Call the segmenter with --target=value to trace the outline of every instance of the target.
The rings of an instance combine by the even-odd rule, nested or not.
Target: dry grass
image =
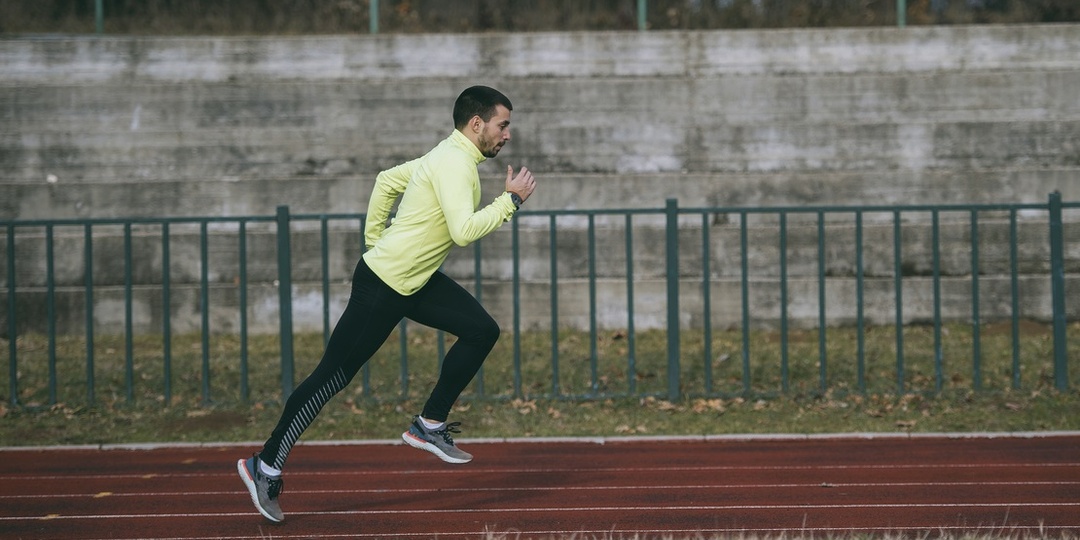
[[[789,335],[788,389],[784,391],[779,361],[781,341],[775,332],[753,332],[750,343],[750,392],[744,392],[739,333],[721,332],[712,335],[711,389],[706,388],[702,333],[687,332],[682,338],[682,397],[670,401],[666,395],[666,338],[663,332],[640,332],[636,337],[634,380],[628,379],[626,334],[613,331],[598,336],[595,378],[589,333],[561,331],[557,396],[548,332],[523,334],[519,394],[516,386],[511,338],[505,335],[484,366],[482,397],[478,378],[462,397],[453,414],[467,429],[466,437],[602,436],[788,433],[1035,431],[1080,429],[1080,370],[1072,370],[1069,391],[1055,390],[1048,326],[1030,323],[1021,327],[1019,386],[1015,386],[1011,334],[988,324],[982,333],[981,390],[973,390],[972,332],[962,324],[945,327],[941,378],[934,371],[931,331],[918,327],[905,330],[905,392],[898,392],[893,330],[873,327],[867,332],[864,381],[858,382],[854,329],[829,329],[827,389],[821,392],[817,332],[802,331]],[[280,413],[281,379],[276,336],[254,336],[248,343],[247,399],[243,395],[237,335],[213,335],[204,357],[199,335],[172,336],[167,397],[161,336],[140,336],[133,341],[130,372],[121,336],[96,336],[94,344],[94,402],[88,402],[86,346],[79,336],[61,338],[52,346],[45,337],[27,335],[17,339],[17,406],[11,406],[9,370],[0,371],[0,439],[23,445],[244,441],[259,439]],[[438,343],[435,333],[412,327],[408,332],[407,355],[402,357],[399,338],[393,336],[351,385],[330,401],[305,437],[325,440],[394,438],[427,396],[438,370]],[[322,354],[322,334],[295,335],[296,381],[309,373]],[[1070,358],[1080,357],[1080,323],[1069,326]],[[55,347],[57,360],[50,366],[50,349]],[[408,376],[401,377],[403,357]],[[203,379],[204,364],[211,379]]]
[[[368,33],[370,24],[368,0],[296,0],[285,2],[195,0],[182,2],[163,0],[103,0],[106,34],[160,35],[283,35]],[[555,1],[541,2],[482,0],[447,2],[420,2],[413,0],[385,0],[380,3],[379,29],[384,33],[520,31],[583,31],[632,30],[637,28],[636,2],[625,0],[590,2]],[[865,26],[896,25],[897,18],[895,1],[839,0],[724,0],[718,1],[648,0],[648,26],[655,30]],[[907,0],[907,24],[978,24],[1080,22],[1080,4],[1072,0],[954,0],[947,2],[928,0]],[[92,33],[95,29],[94,1],[38,0],[31,2],[0,2],[0,33]]]

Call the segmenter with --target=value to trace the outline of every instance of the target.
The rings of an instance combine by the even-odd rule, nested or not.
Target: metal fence
[[[827,393],[833,386],[827,327],[851,328],[856,337],[854,391],[867,391],[867,332],[882,326],[894,328],[892,377],[897,394],[912,390],[905,334],[912,323],[931,329],[933,353],[927,368],[932,392],[945,387],[943,337],[951,320],[970,328],[970,386],[982,390],[982,329],[988,320],[1005,321],[1011,340],[1011,387],[1023,387],[1019,327],[1026,318],[1044,319],[1051,327],[1052,386],[1068,390],[1070,346],[1066,283],[1080,274],[1080,242],[1066,242],[1066,213],[1080,207],[1053,193],[1045,204],[791,207],[779,208],[680,207],[674,198],[658,209],[524,211],[507,227],[447,261],[455,275],[470,275],[474,294],[510,300],[492,308],[508,310],[511,390],[499,395],[485,393],[482,371],[474,388],[473,397],[594,398],[655,395],[674,400],[687,395],[709,396],[756,393],[751,337],[756,327],[766,327],[776,338],[780,393],[791,390],[793,353],[816,368],[808,387]],[[162,397],[170,403],[174,377],[172,336],[180,324],[175,306],[181,280],[192,285],[194,314],[201,343],[200,382],[205,401],[211,398],[211,335],[225,331],[239,334],[239,396],[246,401],[253,290],[274,287],[282,395],[287,396],[295,384],[294,313],[299,281],[310,283],[321,297],[321,327],[324,340],[332,328],[335,292],[362,249],[364,215],[298,215],[281,206],[275,216],[5,221],[3,293],[5,297],[9,402],[20,405],[19,334],[39,332],[46,335],[49,401],[57,401],[56,342],[60,334],[81,332],[85,340],[84,366],[87,402],[96,401],[95,336],[123,334],[124,388],[111,390],[131,397],[138,378],[133,359],[133,340],[153,320],[162,340]],[[587,382],[579,392],[561,387],[560,337],[570,326],[588,334]],[[636,339],[642,320],[666,337],[660,388],[639,388]],[[626,340],[618,370],[625,374],[618,389],[603,383],[597,346],[602,330],[616,327]],[[714,333],[733,328],[739,339],[727,383],[719,385],[714,373]],[[232,273],[211,272],[210,251],[216,234],[233,236]],[[411,355],[405,320],[399,328],[400,398],[407,398]],[[794,353],[790,338],[794,328],[815,328],[816,353]],[[537,381],[521,367],[525,355],[546,357],[548,381]],[[521,338],[532,328],[545,328],[551,337],[543,351],[526,350]],[[211,308],[225,289],[235,318],[222,330]],[[964,309],[948,311],[959,281]],[[151,313],[134,309],[137,297],[159,307]],[[855,296],[853,307],[833,298],[846,290]],[[176,247],[180,230],[192,232],[185,248]],[[181,252],[193,259],[180,271],[174,258]],[[124,313],[102,324],[102,312],[111,308]],[[688,335],[698,342],[691,354],[685,349]],[[370,393],[367,365],[360,384]],[[956,233],[951,241],[942,240],[946,228]],[[81,321],[81,331],[64,321]]]

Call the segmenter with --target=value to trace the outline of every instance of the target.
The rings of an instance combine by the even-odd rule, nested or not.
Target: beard
[[[491,141],[485,136],[481,135],[478,141],[480,150],[482,155],[487,158],[495,158],[503,146],[503,143],[495,143]]]

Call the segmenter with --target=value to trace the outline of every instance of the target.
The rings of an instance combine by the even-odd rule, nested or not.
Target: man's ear
[[[482,133],[484,122],[479,115],[475,115],[470,121],[470,126],[476,134]]]

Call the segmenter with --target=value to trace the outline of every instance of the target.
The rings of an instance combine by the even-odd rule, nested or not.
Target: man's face
[[[510,140],[511,136],[509,127],[511,112],[505,106],[497,105],[495,114],[486,122],[483,123],[480,133],[478,134],[477,143],[478,148],[485,157],[492,158],[496,156],[504,145]]]

